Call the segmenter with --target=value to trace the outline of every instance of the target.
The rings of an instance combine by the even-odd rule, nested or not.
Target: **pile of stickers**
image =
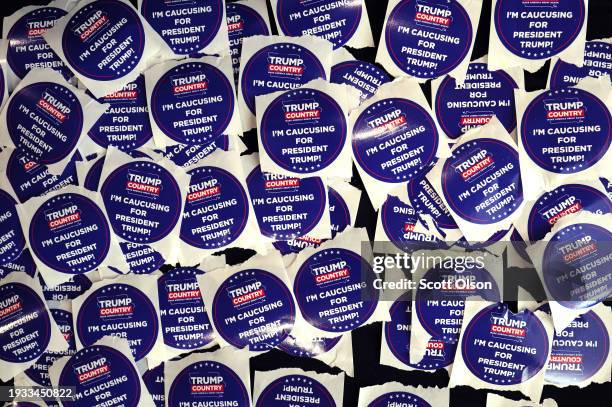
[[[31,393],[22,405],[107,406],[342,406],[345,376],[354,374],[351,330],[383,321],[380,363],[406,370],[449,371],[449,386],[443,389],[388,383],[360,389],[359,406],[447,406],[453,386],[518,391],[538,406],[544,385],[579,386],[610,381],[612,315],[602,301],[612,295],[612,203],[606,190],[611,172],[612,41],[586,41],[588,0],[493,0],[488,57],[470,61],[482,6],[481,0],[389,0],[375,64],[355,59],[347,49],[375,47],[368,15],[363,0],[179,0],[56,0],[45,6],[26,6],[4,19],[0,58],[0,380],[14,380],[15,389],[45,386],[51,393]],[[448,259],[481,249],[490,254],[478,269],[419,268],[414,274],[438,283],[462,276],[493,283],[488,290],[418,290],[384,302],[375,282],[379,277],[367,231],[354,225],[362,191],[350,183],[358,178],[378,216],[375,240],[420,257],[414,250],[443,243]],[[551,302],[524,302],[515,314],[501,301],[501,251],[495,243],[513,242],[504,255],[510,265],[535,267]],[[319,360],[346,373],[331,375],[286,368],[250,374],[249,358],[272,349]],[[547,89],[525,92],[522,69],[535,71],[552,58]],[[227,264],[225,249],[251,249],[253,256],[241,264]],[[240,137],[255,128],[259,153],[250,153]],[[487,406],[515,406],[519,403],[490,393]],[[420,86],[431,86],[430,102]]]

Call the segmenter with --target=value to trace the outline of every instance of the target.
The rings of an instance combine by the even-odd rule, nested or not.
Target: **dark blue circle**
[[[329,390],[323,384],[308,376],[297,374],[291,374],[275,379],[264,388],[260,394],[254,407],[284,407],[294,404],[287,401],[284,397],[291,399],[291,394],[293,394],[302,401],[299,402],[300,407],[313,407],[317,406],[324,407],[336,407],[336,404]]]
[[[332,67],[330,77],[330,82],[349,85],[360,91],[360,99],[361,103],[373,96],[381,85],[390,81],[390,76],[382,69],[375,65],[368,62],[356,60],[348,60],[337,64]]]
[[[552,88],[558,88],[574,86],[582,79],[590,76],[595,78],[605,75],[612,77],[612,65],[610,61],[612,50],[612,44],[600,41],[587,41],[585,45],[584,60],[584,65],[580,67],[559,59],[551,69],[549,86]],[[606,54],[601,55],[602,52]]]

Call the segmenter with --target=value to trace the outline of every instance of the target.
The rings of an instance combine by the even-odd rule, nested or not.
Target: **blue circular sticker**
[[[223,21],[223,9],[224,5],[222,0],[193,0],[189,1],[163,0],[143,0],[140,11],[149,24],[163,39],[175,54],[186,55],[197,53],[211,43],[218,33]]]
[[[326,74],[323,65],[312,52],[298,45],[290,43],[279,43],[264,47],[252,56],[245,64],[242,73],[240,85],[245,103],[251,112],[255,114],[255,97],[281,90],[289,90],[297,88],[314,79],[321,78],[326,79]]]
[[[163,156],[171,160],[175,165],[186,168],[195,164],[215,151],[219,148],[226,151],[229,149],[229,138],[227,135],[223,135],[211,141],[206,143],[194,145],[178,144],[166,147],[165,151],[160,151]]]
[[[62,37],[62,51],[71,68],[86,78],[98,81],[107,81],[119,79],[130,73],[141,60],[145,46],[145,32],[138,13],[127,3],[110,0],[98,0],[84,6],[77,11],[66,24]]]
[[[146,356],[153,347],[157,339],[159,326],[157,314],[153,304],[146,294],[131,285],[120,283],[111,283],[92,292],[82,303],[75,322],[76,332],[83,346],[90,346],[106,335],[123,335],[129,342],[134,357],[137,361]]]
[[[32,278],[36,273],[37,269],[29,249],[25,248],[22,252],[13,262],[6,263],[0,266],[0,279],[5,277],[9,274],[13,272],[22,272],[27,274]]]
[[[598,214],[606,214],[612,212],[612,203],[607,195],[592,187],[586,185],[576,184],[566,184],[544,194],[534,202],[533,206],[528,216],[527,227],[528,240],[532,242],[542,240],[558,220],[567,215],[577,213],[584,209],[590,212]]]
[[[346,332],[357,328],[365,323],[373,314],[377,306],[379,293],[373,286],[375,275],[370,265],[358,254],[342,248],[322,250],[311,256],[303,262],[295,277],[294,284],[294,291],[297,303],[306,321],[317,328],[329,332]]]
[[[215,139],[224,133],[233,116],[235,99],[232,85],[223,72],[213,65],[202,62],[190,62],[178,65],[167,71],[158,81],[151,93],[150,104],[151,114],[156,124],[163,133],[171,139],[181,144],[202,144]]]
[[[439,135],[433,120],[427,111],[416,103],[406,99],[394,98],[389,98],[375,102],[359,115],[354,125],[352,142],[354,157],[364,171],[369,175],[377,180],[389,183],[398,183],[405,182],[420,173],[426,167],[434,161],[439,141]]]
[[[130,359],[124,355],[118,350],[108,346],[97,345],[78,350],[66,363],[59,376],[58,386],[75,388],[74,400],[62,400],[62,405],[67,407],[90,406],[98,404],[104,400],[110,400],[113,404],[118,402],[127,407],[138,407],[142,392],[139,374]]]
[[[247,177],[247,184],[254,209],[261,232],[265,236],[281,240],[287,240],[306,235],[313,230],[322,218],[325,209],[326,195],[325,187],[320,177],[294,178],[268,173],[261,173],[260,166],[256,166]]]
[[[387,50],[394,63],[405,73],[420,78],[432,78],[441,76],[450,72],[454,69],[467,57],[473,38],[472,24],[468,13],[458,1],[454,0],[439,2],[415,0],[401,0],[389,14],[384,32]]]
[[[404,294],[394,301],[390,308],[391,321],[384,323],[384,331],[386,343],[394,356],[403,363],[414,369],[425,370],[431,370],[443,368],[453,363],[456,349],[456,342],[448,342],[434,338],[430,339],[427,344],[422,360],[415,364],[410,362],[411,316],[411,296],[409,292]]]
[[[123,151],[136,149],[144,145],[153,136],[149,120],[148,109],[145,88],[144,78],[141,74],[137,80],[126,85],[120,90],[99,98],[97,102],[110,104],[111,105],[87,133],[93,141],[104,148],[112,145]]]
[[[564,174],[580,172],[589,168],[597,163],[606,153],[610,146],[612,130],[612,119],[609,111],[605,104],[594,95],[581,89],[568,88],[543,92],[532,101],[525,110],[521,124],[521,139],[523,147],[531,159],[540,167],[551,172]]]
[[[59,71],[67,78],[72,76],[61,60],[44,39],[43,34],[54,26],[57,20],[67,14],[65,10],[57,7],[39,7],[23,15],[18,21],[13,24],[6,37],[8,44],[6,57],[8,65],[18,78],[23,79],[30,70],[35,69],[49,68]]]
[[[559,59],[551,69],[549,86],[553,89],[574,86],[582,79],[588,77],[593,77],[597,78],[604,75],[612,76],[612,48],[612,44],[600,41],[587,41],[585,45],[584,60],[584,64],[582,68]]]
[[[208,406],[219,405],[237,407],[250,407],[250,395],[240,377],[230,368],[224,364],[213,361],[202,361],[191,364],[181,371],[169,386],[167,405],[172,406],[197,405]]]
[[[147,370],[142,376],[143,381],[152,398],[154,402],[156,407],[166,407],[165,400],[165,391],[164,387],[165,383],[164,370],[164,363],[160,363],[157,367]]]
[[[502,44],[512,53],[522,58],[529,59],[545,59],[557,54],[569,47],[579,34],[585,21],[585,5],[583,0],[570,1],[554,0],[498,0],[494,12],[494,22],[497,35]]]
[[[136,243],[151,243],[161,240],[171,232],[180,218],[180,211],[183,199],[178,185],[171,173],[163,167],[154,162],[136,161],[121,166],[113,171],[105,180],[100,190],[109,219],[115,233],[123,239]]]
[[[218,167],[204,166],[193,169],[187,173],[191,176],[181,225],[180,236],[181,240],[192,246],[202,249],[217,249],[229,245],[239,237],[245,228],[249,215],[249,203],[247,193],[238,179],[227,171]]]
[[[216,330],[223,339],[235,347],[241,348],[248,346],[250,351],[266,351],[280,344],[289,334],[293,327],[296,315],[294,302],[291,294],[285,283],[273,274],[267,271],[259,269],[246,269],[238,272],[224,281],[219,287],[214,297],[211,311]]]
[[[296,405],[303,407],[313,407],[317,406],[324,407],[336,407],[337,405],[329,391],[323,384],[308,376],[297,374],[291,374],[276,379],[266,386],[262,391],[254,407],[282,407]]]
[[[391,392],[381,395],[371,402],[367,407],[387,407],[394,404],[401,405],[406,405],[412,407],[433,407],[429,403],[420,397],[414,394],[408,392],[402,391],[394,391],[396,392]]]
[[[410,201],[413,207],[417,212],[431,216],[439,227],[443,229],[458,229],[458,226],[444,202],[424,175],[411,179],[407,186],[407,193]]]
[[[552,298],[567,308],[579,309],[591,306],[610,297],[612,293],[612,274],[610,266],[612,259],[610,255],[610,244],[612,240],[612,232],[598,225],[586,223],[578,223],[564,228],[556,232],[547,243],[542,258],[542,273],[544,282]]]
[[[337,345],[343,336],[331,338],[326,338],[320,337],[314,338],[306,343],[302,343],[303,341],[299,340],[291,335],[289,335],[282,343],[278,345],[278,348],[287,353],[293,356],[312,358],[325,353],[329,351]]]
[[[316,89],[300,88],[301,89],[283,93],[269,104],[262,116],[259,131],[262,145],[270,159],[277,165],[285,170],[297,173],[306,174],[322,170],[329,166],[340,154],[345,144],[347,133],[347,125],[342,108],[327,94]]]
[[[0,287],[0,324],[3,328],[0,332],[0,341],[3,345],[0,349],[0,359],[9,363],[24,363],[40,357],[49,345],[51,337],[51,321],[44,302],[33,289],[21,283],[6,283]]]
[[[334,49],[340,48],[350,40],[358,29],[362,14],[362,7],[364,7],[362,0],[348,0],[340,2],[325,3],[315,0],[277,0],[276,16],[280,30],[284,35],[298,37],[304,35],[310,35],[317,36],[329,41],[334,45]]]
[[[25,247],[25,238],[22,231],[17,211],[15,200],[6,192],[0,189],[0,228],[3,232],[0,232],[0,266],[12,262],[19,257]]]
[[[92,286],[92,281],[87,276],[80,274],[72,276],[67,282],[51,287],[47,286],[40,274],[38,275],[45,300],[50,301],[55,301],[72,300],[84,293]]]
[[[161,324],[164,343],[173,348],[187,351],[203,347],[211,343],[214,338],[214,333],[202,299],[196,276],[203,273],[196,268],[181,267],[170,270],[158,279],[158,292]]]
[[[340,84],[346,84],[351,86],[360,91],[360,99],[361,103],[373,96],[381,85],[390,81],[390,76],[384,70],[373,64],[367,62],[355,60],[348,60],[337,64],[332,67],[330,77],[330,82]]]
[[[83,112],[80,102],[72,91],[68,87],[52,82],[38,82],[26,86],[13,94],[6,108],[6,124],[9,135],[14,144],[25,156],[39,164],[47,165],[59,162],[72,153],[81,135],[83,127]]]
[[[389,195],[380,210],[380,220],[386,236],[398,249],[405,251],[410,251],[416,249],[422,249],[426,247],[438,247],[439,240],[433,235],[428,235],[423,233],[415,232],[415,227],[419,221],[419,217],[414,209],[400,200],[399,198]]]
[[[452,151],[452,156],[446,160],[442,168],[441,183],[444,196],[451,209],[463,219],[476,224],[493,224],[507,218],[519,207],[523,200],[522,187],[519,166],[519,159],[517,151],[506,143],[492,138],[481,138],[460,145]]]
[[[226,3],[226,16],[230,50],[234,75],[235,84],[237,85],[238,81],[243,38],[258,35],[269,35],[270,33],[266,22],[259,13],[252,8],[245,4],[235,3]]]
[[[101,209],[90,198],[74,193],[64,193],[51,198],[41,205],[32,217],[29,228],[29,236],[30,248],[37,258],[48,267],[58,272],[72,274],[82,274],[95,269],[103,262],[108,253],[111,241],[110,227]]]
[[[130,272],[137,274],[149,274],[159,269],[165,262],[165,261],[161,254],[149,246],[147,245],[125,242],[120,242],[119,244],[129,268]]]
[[[510,134],[516,128],[514,89],[518,87],[510,75],[501,70],[495,71],[488,71],[486,63],[471,63],[468,68],[464,84],[457,84],[455,79],[449,76],[445,77],[439,86],[434,104],[437,119],[442,129],[449,138],[456,139],[471,129],[487,123],[495,115]]]

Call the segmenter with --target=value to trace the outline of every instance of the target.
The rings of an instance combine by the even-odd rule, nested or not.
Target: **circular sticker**
[[[145,46],[145,32],[138,13],[134,10],[130,4],[113,0],[98,0],[84,6],[77,11],[66,24],[62,37],[62,51],[71,68],[88,79],[99,81],[107,81],[119,79],[131,73],[142,58]]]
[[[350,0],[332,3],[324,3],[314,0],[277,0],[276,13],[279,29],[285,35],[295,37],[306,35],[314,35],[329,41],[334,45],[334,49],[342,47],[352,38],[359,26],[361,20],[363,0]]]
[[[183,199],[178,185],[171,173],[155,162],[137,161],[125,164],[114,170],[105,180],[100,190],[101,195],[114,232],[122,238],[135,243],[151,243],[161,240],[171,232],[179,220]]]
[[[440,228],[447,229],[459,229],[450,212],[439,195],[431,184],[423,174],[410,180],[407,185],[407,193],[410,201],[414,209],[418,212],[432,217]]]
[[[287,240],[306,235],[317,225],[322,218],[326,204],[326,189],[320,177],[294,178],[268,173],[262,173],[260,166],[256,166],[247,177],[247,184],[254,209],[261,232],[265,236],[280,240]]]
[[[371,402],[367,407],[386,407],[395,403],[399,405],[408,405],[412,407],[432,407],[429,403],[420,397],[414,394],[408,392],[400,391],[391,392],[381,395]]]
[[[596,214],[606,214],[612,212],[612,203],[607,195],[592,187],[586,185],[576,184],[566,184],[544,194],[536,200],[528,216],[527,227],[528,239],[532,242],[542,240],[558,220],[567,215],[579,212],[583,209]]]
[[[499,222],[514,213],[523,200],[518,154],[514,148],[504,142],[490,138],[481,138],[460,145],[452,151],[452,156],[446,160],[442,168],[441,183],[444,196],[451,209],[463,219],[476,224],[493,224]]]
[[[33,289],[21,283],[6,283],[0,287],[0,324],[3,328],[0,332],[0,341],[3,345],[0,349],[0,360],[10,363],[24,363],[40,357],[49,345],[51,336],[51,321],[44,302]]]
[[[361,168],[369,175],[377,180],[389,183],[398,183],[405,182],[418,174],[434,160],[439,141],[439,135],[433,120],[427,111],[416,103],[409,100],[397,98],[387,98],[374,103],[358,116],[354,125],[352,143],[354,156]]]
[[[142,374],[142,379],[154,402],[156,407],[166,407],[165,401],[164,382],[164,363],[160,363],[157,367],[148,370]]]
[[[507,305],[501,303],[491,305],[478,312],[467,325],[463,334],[461,346],[464,361],[470,372],[480,379],[488,383],[504,386],[514,385],[527,381],[545,367],[549,352],[549,341],[547,333],[541,321],[530,311],[526,309],[519,313],[515,314],[508,310]]]
[[[132,362],[118,350],[108,346],[97,345],[84,348],[76,352],[66,363],[59,376],[58,387],[72,387],[76,390],[74,399],[68,400],[62,400],[62,405],[68,407],[76,407],[85,405],[92,406],[97,404],[102,400],[112,396],[114,400],[121,400],[122,405],[128,407],[138,407],[142,392],[139,375]]]
[[[320,78],[327,79],[324,67],[315,55],[307,49],[291,43],[279,43],[264,47],[256,53],[247,61],[242,70],[241,82],[240,84],[244,101],[251,112],[255,114],[255,97],[281,90],[289,90],[297,88],[314,79]]]
[[[15,200],[6,192],[0,189],[0,228],[3,232],[0,232],[0,265],[12,262],[19,257],[25,247],[25,238],[22,231],[17,211]]]
[[[360,91],[360,99],[361,103],[373,96],[379,87],[385,83],[390,82],[391,78],[386,72],[377,66],[367,62],[355,60],[348,60],[334,65],[331,70],[330,82],[340,84],[346,84],[351,86]]]
[[[220,405],[236,407],[250,407],[250,396],[240,377],[230,368],[224,364],[213,361],[203,361],[191,364],[181,371],[170,385],[168,392],[167,406],[199,405],[207,406]]]
[[[218,149],[228,151],[229,147],[229,138],[227,135],[223,135],[211,141],[206,143],[195,145],[178,144],[166,147],[165,151],[159,151],[163,156],[171,160],[176,165],[184,168],[192,166]]]
[[[191,176],[183,214],[180,235],[181,240],[192,246],[202,249],[217,249],[228,245],[235,241],[243,232],[249,217],[249,205],[247,193],[238,179],[222,168],[211,166],[203,166],[192,170],[187,173]]]
[[[449,138],[456,139],[470,129],[484,125],[495,115],[510,134],[516,126],[514,94],[514,89],[518,87],[510,75],[501,70],[495,71],[488,71],[486,63],[471,63],[468,68],[464,84],[457,84],[454,78],[446,76],[439,86],[434,104],[437,119],[442,129]]]
[[[559,58],[551,70],[550,79],[550,88],[560,88],[574,86],[582,79],[588,77],[592,77],[596,78],[606,75],[612,78],[612,44],[600,41],[587,41],[585,45],[584,60],[584,65],[581,67],[565,62]]]
[[[57,301],[72,300],[84,293],[92,286],[92,281],[87,276],[80,274],[72,276],[67,282],[51,287],[47,286],[40,274],[38,275],[44,298],[48,301]]]
[[[6,108],[6,124],[9,135],[14,145],[28,158],[39,164],[46,165],[53,164],[61,161],[72,153],[80,137],[83,126],[83,112],[80,102],[72,91],[68,87],[52,82],[38,82],[26,86],[13,94]]]
[[[32,217],[29,228],[29,236],[30,248],[39,260],[48,267],[58,272],[72,274],[82,274],[95,269],[104,261],[108,253],[111,240],[110,228],[102,211],[90,198],[74,193],[64,193],[51,198],[41,205]]]
[[[43,34],[54,26],[57,20],[67,14],[65,10],[55,7],[38,7],[22,16],[18,21],[13,24],[6,37],[8,44],[6,58],[8,64],[17,77],[23,79],[30,70],[35,69],[50,68],[59,71],[67,78],[72,76],[61,60],[44,39]]]
[[[384,323],[384,330],[386,343],[394,356],[403,363],[414,369],[425,370],[433,370],[443,368],[453,363],[456,349],[456,342],[447,342],[434,338],[429,340],[424,351],[423,359],[417,363],[410,363],[411,315],[411,297],[410,292],[404,294],[394,301],[390,308],[391,321]]]
[[[373,285],[375,275],[370,265],[358,254],[342,248],[322,250],[306,259],[298,271],[294,281],[294,291],[297,303],[306,321],[317,328],[329,332],[347,332],[365,324],[374,312],[378,303],[378,292]]]
[[[598,225],[585,223],[580,223],[565,227],[555,233],[545,247],[542,259],[542,271],[544,282],[552,298],[565,307],[575,309],[586,308],[608,298],[612,295],[612,275],[610,265],[612,258],[610,254],[610,242],[612,242],[612,232]]]
[[[130,285],[121,283],[111,283],[96,290],[88,295],[80,307],[76,321],[76,331],[82,345],[86,347],[91,345],[106,335],[121,335],[129,341],[136,362],[146,356],[155,344],[158,334],[158,318],[154,305],[145,293]]]
[[[266,386],[261,392],[255,405],[257,407],[282,407],[294,405],[294,403],[302,407],[312,407],[316,406],[325,407],[336,407],[336,403],[330,393],[323,384],[308,376],[296,374],[291,374],[276,379]]]
[[[316,89],[300,88],[301,89],[283,93],[269,104],[262,116],[259,131],[261,144],[272,161],[285,170],[297,173],[306,174],[322,170],[329,166],[340,154],[346,142],[347,126],[343,110],[329,95]]]
[[[454,69],[467,57],[473,38],[472,24],[467,12],[457,0],[438,2],[415,0],[401,0],[389,14],[384,32],[386,45],[389,55],[398,68],[407,74],[420,78],[432,78],[441,76],[450,72]]]
[[[156,251],[148,245],[137,244],[128,242],[120,242],[119,244],[129,268],[130,272],[137,274],[149,274],[159,269],[166,262],[159,252]]]
[[[175,54],[184,55],[197,53],[211,43],[218,33],[223,21],[223,9],[224,5],[222,0],[199,0],[193,1],[143,0],[141,6],[141,13],[154,30],[159,34]]]
[[[289,335],[295,321],[295,306],[291,293],[283,281],[270,272],[259,269],[246,269],[238,272],[224,281],[217,290],[214,297],[211,311],[216,330],[225,341],[238,348],[248,346],[250,351],[266,351],[278,345]]]
[[[571,45],[582,29],[585,19],[585,5],[583,0],[572,1],[550,0],[498,0],[494,12],[495,29],[501,43],[512,53],[522,58],[534,60],[548,58],[559,53]]]
[[[150,109],[152,117],[159,128],[166,136],[180,144],[200,144],[208,142],[222,135],[231,121],[234,111],[234,92],[231,84],[223,72],[213,65],[202,62],[191,62],[177,65],[166,72],[158,81],[151,93]]]
[[[226,6],[226,16],[230,50],[230,54],[232,58],[232,63],[235,83],[237,86],[238,80],[243,38],[258,35],[270,35],[267,23],[257,11],[247,5],[238,3],[228,3]]]
[[[302,343],[302,341],[298,341],[295,337],[289,335],[282,343],[278,345],[278,348],[287,353],[293,356],[312,358],[330,351],[333,348],[338,344],[342,337],[340,336],[333,338],[328,338],[318,337],[311,340],[306,343]]]
[[[105,149],[111,144],[123,151],[129,151],[143,146],[152,136],[152,132],[149,120],[148,110],[144,80],[142,74],[137,80],[126,85],[120,90],[99,98],[97,102],[110,104],[110,106],[88,132],[89,137],[96,143]]]
[[[6,263],[0,266],[0,279],[4,278],[9,274],[13,272],[22,272],[27,274],[33,278],[37,271],[36,266],[29,250],[30,249],[25,248],[21,253],[13,262]]]
[[[564,89],[545,91],[534,99],[525,110],[521,125],[521,139],[524,149],[534,163],[547,171],[564,174],[580,172],[589,168],[597,163],[606,153],[610,146],[612,130],[612,119],[609,111],[605,104],[591,93],[580,89],[569,88]]]
[[[203,273],[196,268],[189,268],[184,267],[172,269],[158,278],[158,292],[161,324],[164,343],[172,348],[184,350],[189,350],[204,347],[213,341],[214,333],[204,306],[196,276]]]
[[[419,221],[419,217],[414,209],[400,200],[399,198],[389,195],[380,210],[380,218],[383,229],[387,238],[399,249],[407,252],[416,249],[422,249],[426,247],[439,248],[438,239],[433,235],[415,232],[415,227]]]

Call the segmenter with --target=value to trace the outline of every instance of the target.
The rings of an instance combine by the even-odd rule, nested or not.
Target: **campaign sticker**
[[[575,65],[558,59],[551,70],[549,82],[549,87],[552,89],[574,86],[582,79],[586,77],[592,77],[597,78],[604,75],[607,75],[612,78],[612,44],[601,41],[587,41],[585,46],[584,59],[584,64],[581,68]]]
[[[212,166],[204,166],[190,170],[188,173],[191,177],[184,209],[180,235],[181,240],[193,246],[203,249],[215,249],[229,245],[237,239],[245,229],[249,215],[249,203],[247,194],[240,181],[227,170]]]
[[[89,289],[92,285],[92,281],[86,276],[81,274],[71,277],[71,279],[61,284],[50,286],[46,285],[41,275],[39,275],[39,280],[41,285],[44,298],[48,301],[56,301],[71,300],[77,297]]]
[[[459,229],[457,225],[448,209],[427,178],[423,176],[419,176],[411,179],[407,186],[407,193],[410,201],[413,207],[417,212],[432,216],[438,226],[444,229]]]
[[[310,376],[293,374],[278,378],[266,386],[260,393],[255,406],[258,407],[282,407],[297,401],[304,406],[336,407],[336,403],[327,388],[321,383]]]
[[[388,15],[383,34],[387,51],[394,64],[405,73],[419,78],[428,79],[448,74],[456,68],[469,54],[474,38],[474,34],[469,14],[459,1],[436,2],[425,0],[400,0]]]
[[[166,407],[165,400],[165,390],[164,386],[165,382],[164,377],[164,363],[160,363],[159,365],[153,368],[148,370],[142,375],[142,379],[155,404],[156,407]]]
[[[156,242],[162,239],[172,231],[179,219],[182,207],[183,198],[178,184],[170,172],[162,166],[154,162],[142,161],[136,161],[119,166],[107,176],[100,190],[101,195],[114,232],[124,239],[134,243],[149,243]]]
[[[585,21],[585,2],[581,0],[573,1],[549,0],[497,0],[493,15],[494,24],[497,35],[502,44],[512,53],[522,58],[533,60],[538,59],[545,59],[557,54],[569,47],[578,36]]]
[[[0,265],[15,261],[23,251],[25,247],[25,240],[17,212],[16,203],[12,196],[0,188],[0,228],[3,232],[0,232]]]
[[[126,85],[121,89],[96,100],[101,103],[107,103],[111,105],[88,132],[89,137],[97,144],[106,149],[110,144],[124,151],[134,150],[141,147],[151,139],[152,132],[149,120],[147,101],[143,76],[139,76],[137,80]]]
[[[176,55],[187,55],[197,53],[205,49],[217,37],[219,30],[222,26],[224,14],[223,12],[224,4],[223,0],[198,0],[197,2],[181,0],[141,0],[140,12],[151,26],[163,39]]]
[[[25,273],[31,277],[34,277],[36,270],[36,265],[31,255],[30,250],[26,248],[21,253],[13,262],[6,263],[0,266],[0,279],[4,278],[9,274],[13,272],[21,272]]]
[[[380,222],[387,238],[399,249],[407,252],[417,248],[421,249],[425,246],[431,245],[436,248],[437,238],[433,235],[427,234],[416,231],[419,220],[417,212],[410,206],[401,201],[398,197],[390,195],[380,209]]]
[[[292,329],[296,316],[295,305],[291,294],[284,282],[270,272],[259,269],[246,269],[238,272],[227,279],[219,286],[212,302],[212,317],[217,331],[222,338],[235,347],[241,348],[248,346],[250,351],[265,351],[280,344],[289,334]]]
[[[331,42],[335,48],[339,48],[348,43],[358,30],[362,15],[362,7],[364,7],[362,0],[354,0],[332,3],[322,3],[316,0],[276,0],[275,16],[280,31],[285,35],[297,37],[304,35],[311,35],[320,37]]]
[[[331,165],[340,155],[347,137],[347,125],[344,112],[340,105],[328,94],[317,89],[311,88],[302,88],[298,90],[286,92],[269,103],[262,116],[259,126],[259,132],[260,142],[268,157],[277,165],[286,171],[303,174],[321,171]]]
[[[130,74],[140,61],[144,53],[145,41],[145,35],[144,28],[136,11],[128,4],[120,1],[106,0],[98,0],[85,5],[74,13],[66,24],[61,39],[61,49],[71,69],[77,72],[84,77],[96,81],[109,81],[118,79]]]
[[[250,407],[250,395],[239,376],[229,367],[222,363],[210,360],[190,364],[178,373],[170,385],[167,395],[167,402],[169,406],[192,405],[199,403],[203,405],[210,405],[219,404],[240,407]]]
[[[130,271],[135,274],[149,274],[159,269],[165,262],[163,256],[148,245],[139,244],[128,242],[120,242],[119,245],[127,263]]]
[[[384,323],[384,330],[386,343],[394,356],[400,361],[406,365],[414,369],[425,370],[432,370],[444,368],[453,363],[457,344],[456,341],[450,342],[433,338],[428,341],[423,358],[417,363],[410,363],[410,351],[411,307],[412,303],[410,297],[410,293],[405,293],[394,301],[389,310],[391,316],[391,320]]]
[[[154,305],[144,292],[128,284],[118,283],[110,283],[97,289],[89,294],[80,305],[75,324],[77,335],[82,346],[90,346],[106,335],[121,335],[127,339],[135,359],[138,361],[148,354],[156,342],[158,334],[158,319]]]
[[[195,145],[178,144],[171,146],[167,146],[162,155],[172,161],[176,165],[185,168],[197,164],[199,161],[208,156],[218,149],[228,151],[229,147],[229,138],[227,135],[223,135],[207,143]]]
[[[207,143],[222,135],[229,125],[234,113],[235,97],[231,82],[220,69],[208,63],[193,61],[176,65],[164,73],[153,88],[150,95],[150,106],[151,116],[162,133],[177,143],[189,145]]]
[[[382,395],[378,397],[369,404],[368,407],[380,407],[387,406],[393,403],[407,403],[406,405],[417,407],[432,407],[429,403],[422,398],[414,394],[407,392],[398,391],[396,392],[390,392]]]
[[[410,100],[398,98],[386,98],[372,104],[359,115],[353,127],[353,136],[352,143],[354,156],[360,167],[369,175],[377,180],[389,183],[398,183],[405,182],[418,174],[434,160],[440,141],[438,131],[432,118],[422,106]]]
[[[462,356],[469,371],[481,380],[492,384],[506,386],[519,384],[528,380],[537,374],[545,367],[549,352],[549,341],[547,331],[539,318],[530,311],[526,309],[519,313],[515,314],[508,310],[507,305],[501,303],[487,306],[475,315],[466,326],[462,338]]]
[[[110,393],[108,389],[112,389],[113,402],[119,402],[126,406],[136,407],[140,403],[142,390],[139,375],[132,361],[118,349],[104,345],[94,345],[80,350],[68,359],[59,375],[58,386],[75,388],[75,395],[74,400],[63,400],[62,405],[69,407],[76,407],[80,405],[96,405],[102,398],[106,399]]]
[[[186,351],[203,347],[211,343],[214,338],[214,333],[204,306],[196,276],[203,273],[196,268],[181,267],[170,270],[158,278],[158,292],[161,324],[164,343],[173,348]]]
[[[318,337],[313,339],[306,344],[303,343],[293,336],[289,335],[282,343],[278,345],[279,349],[291,355],[299,357],[315,358],[315,357],[328,352],[338,344],[342,338],[342,336],[331,338]]]
[[[52,270],[69,274],[83,274],[97,268],[104,260],[108,254],[111,241],[110,227],[101,209],[90,199],[83,195],[75,193],[64,193],[55,196],[42,203],[32,216],[28,231],[30,249],[37,259]]]
[[[457,84],[455,79],[448,76],[443,79],[438,88],[434,104],[437,119],[442,129],[450,139],[456,139],[470,129],[486,124],[493,115],[497,117],[509,133],[513,132],[516,126],[514,95],[514,88],[518,87],[512,77],[502,70],[488,71],[486,63],[470,63],[464,84]]]
[[[20,88],[11,97],[6,107],[6,127],[13,144],[28,158],[40,165],[58,164],[75,150],[84,125],[83,109],[80,101],[73,91],[67,87],[55,82],[35,82]]]
[[[327,332],[345,332],[356,328],[364,324],[373,314],[378,303],[378,293],[373,287],[373,282],[375,275],[370,265],[358,254],[342,248],[322,250],[306,259],[298,270],[294,280],[294,291],[298,305],[305,319],[312,325]]]
[[[306,235],[315,228],[323,216],[327,201],[325,185],[319,177],[296,178],[268,173],[262,173],[258,164],[247,177],[247,183],[254,210],[256,214],[261,233],[265,236],[281,240],[291,239]]]
[[[24,363],[40,357],[47,348],[51,340],[51,321],[44,302],[34,290],[23,283],[15,282],[10,282],[0,286],[0,324],[3,328],[0,332],[0,343],[4,344],[0,349],[0,360],[12,363]]]
[[[519,160],[517,151],[506,143],[492,138],[479,138],[460,145],[452,151],[452,156],[446,160],[442,168],[441,184],[445,200],[456,214],[467,221],[481,225],[497,223],[507,218],[519,208],[523,200],[519,167]]]
[[[522,146],[532,161],[541,168],[554,173],[567,174],[583,171],[595,165],[606,153],[610,146],[612,131],[612,119],[609,111],[605,104],[597,97],[591,93],[577,88],[569,88],[542,92],[526,107],[521,123],[521,138]]]
[[[340,84],[346,84],[351,86],[360,91],[360,100],[363,102],[373,96],[381,85],[390,81],[390,76],[380,68],[375,65],[368,62],[355,60],[347,60],[334,65],[331,70],[330,82]]]
[[[66,10],[50,6],[36,8],[21,16],[10,28],[4,37],[9,41],[6,56],[6,60],[12,71],[18,78],[23,79],[29,71],[33,69],[48,68],[56,70],[63,74],[66,79],[72,75],[61,60],[43,38],[42,34],[54,26],[57,19],[66,15]],[[6,17],[3,22],[7,23]]]

